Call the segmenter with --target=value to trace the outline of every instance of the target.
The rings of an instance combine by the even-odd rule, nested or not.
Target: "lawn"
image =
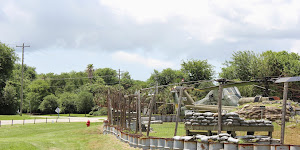
[[[85,117],[85,114],[70,114],[70,117]],[[107,117],[107,115],[101,116],[95,116],[87,114],[86,113],[86,117]],[[47,114],[45,115],[41,115],[44,116],[58,116],[58,114]],[[69,117],[69,114],[59,114],[59,116],[62,116]]]
[[[22,116],[18,115],[0,115],[0,120],[13,120],[11,119],[16,120],[31,119],[33,119],[36,117],[33,115],[22,114]],[[40,118],[38,119],[44,119],[42,118],[38,117]]]
[[[160,137],[169,138],[174,137],[175,127],[175,123],[169,122],[165,122],[162,124],[151,124],[151,128],[153,128],[153,132],[151,132],[150,131],[149,136]],[[185,136],[184,123],[178,123],[177,135],[180,136]],[[147,135],[147,133],[145,132],[142,133],[145,135]]]
[[[102,135],[102,123],[92,123],[90,127],[86,127],[85,123],[62,123],[46,124],[42,123],[40,124],[30,124],[26,125],[4,126],[0,127],[0,149],[9,149],[16,150],[23,149],[27,150],[44,149],[53,149],[57,150],[62,149],[110,149],[114,150],[119,149],[131,149],[128,145],[117,140],[114,136],[110,135]]]

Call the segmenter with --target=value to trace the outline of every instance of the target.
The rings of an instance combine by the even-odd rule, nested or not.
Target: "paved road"
[[[47,123],[65,122],[87,122],[89,119],[91,123],[96,122],[103,122],[104,119],[106,119],[106,117],[59,117],[57,120],[57,117],[50,116],[36,116],[36,118],[41,117],[45,118],[47,117],[47,119],[33,119],[29,119],[24,121],[24,120],[1,120],[1,125],[11,125],[12,123],[15,124],[23,124],[23,122],[26,124],[31,123],[46,123],[46,120],[47,120]]]

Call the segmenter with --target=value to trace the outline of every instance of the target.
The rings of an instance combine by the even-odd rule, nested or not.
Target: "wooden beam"
[[[141,95],[140,97],[141,92],[139,90],[138,92],[138,116],[139,120],[138,118],[139,124],[139,133],[142,134],[141,120]]]
[[[223,83],[219,82],[219,92],[218,107],[218,134],[220,134],[222,130],[222,95],[223,89],[222,84]]]
[[[286,108],[287,99],[288,87],[288,82],[285,82],[284,85],[283,100],[282,112],[281,125],[281,136],[280,140],[281,144],[284,144],[284,140],[285,128],[285,124]]]
[[[175,129],[174,136],[178,135],[177,134],[178,123],[180,115],[181,105],[182,98],[183,92],[183,86],[180,90],[179,95],[178,105],[176,119]]]
[[[153,105],[155,98],[156,91],[155,93],[154,91],[154,94],[150,103],[149,113],[149,117],[147,129],[147,136],[149,136],[150,127],[152,114],[153,110]]]

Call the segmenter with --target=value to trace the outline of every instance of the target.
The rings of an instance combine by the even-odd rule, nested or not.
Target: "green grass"
[[[90,127],[86,127],[85,123],[50,123],[46,124],[42,123],[40,124],[30,124],[26,125],[4,126],[0,127],[0,149],[3,150],[9,149],[12,150],[17,150],[21,149],[24,150],[47,149],[104,149],[131,149],[128,145],[120,142],[116,138],[111,135],[103,135],[101,131],[102,129],[102,123],[92,123]]]
[[[151,124],[151,128],[153,128],[153,132],[151,132],[150,131],[149,136],[160,137],[169,138],[174,137],[175,127],[175,123],[173,122],[165,122],[162,124]],[[185,136],[184,123],[178,123],[177,135],[180,136]],[[145,132],[142,133],[145,135],[147,135],[147,133]]]
[[[32,115],[31,116],[26,114],[22,114],[22,116],[18,115],[0,115],[0,120],[13,120],[11,119],[16,120],[31,119],[32,119],[36,118],[34,117],[36,116]],[[42,118],[38,117],[40,118],[38,119],[44,119]]]
[[[70,117],[85,117],[85,114],[70,114]],[[95,116],[87,114],[86,113],[86,117],[107,117],[107,115],[99,116]],[[44,116],[58,116],[58,114],[47,114],[45,115],[41,115]],[[62,116],[69,117],[69,114],[59,114],[59,116]]]

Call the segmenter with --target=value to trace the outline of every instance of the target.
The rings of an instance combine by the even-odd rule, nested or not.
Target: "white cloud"
[[[295,40],[297,41],[292,42],[291,52],[298,53],[300,56],[300,40]]]
[[[134,53],[129,53],[122,51],[118,51],[111,54],[113,60],[123,63],[140,64],[144,65],[150,68],[155,69],[173,68],[175,67],[174,63],[173,63],[169,61],[164,61],[157,59],[145,57]]]

